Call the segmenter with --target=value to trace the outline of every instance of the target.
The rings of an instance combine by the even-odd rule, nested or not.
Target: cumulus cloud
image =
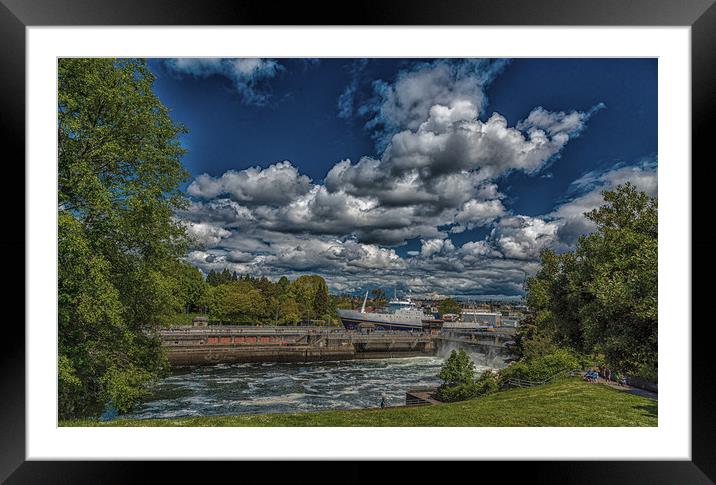
[[[542,249],[549,247],[554,241],[558,228],[558,224],[533,217],[525,216],[514,216],[500,219],[490,234],[490,240],[495,246],[506,258],[519,259],[536,259]]]
[[[469,243],[458,249],[448,240],[425,240],[422,247],[430,254],[423,255],[417,250],[407,259],[399,256],[394,249],[372,244],[362,244],[351,238],[336,239],[329,237],[260,232],[260,237],[270,242],[262,252],[249,252],[225,248],[190,251],[189,260],[204,271],[224,269],[272,278],[283,276],[294,278],[307,272],[322,274],[327,280],[332,291],[354,292],[373,287],[394,288],[400,291],[409,291],[416,296],[437,293],[448,295],[470,295],[477,291],[483,294],[515,294],[521,291],[525,273],[531,274],[537,267],[534,262],[505,259],[492,253],[489,247],[478,249],[481,243]]]
[[[629,182],[636,186],[639,190],[646,192],[649,196],[656,197],[658,190],[657,166],[655,161],[647,160],[630,166],[618,165],[608,170],[589,172],[572,183],[572,191],[578,194],[570,200],[560,205],[552,212],[546,216],[559,225],[558,240],[562,248],[569,248],[573,246],[581,235],[587,234],[595,229],[594,223],[584,217],[584,213],[597,208],[605,202],[600,192],[612,189],[619,185]]]
[[[491,246],[487,240],[483,240],[479,241],[471,241],[464,244],[459,250],[459,252],[465,261],[472,262],[481,260],[483,258],[498,258],[504,256],[500,252]]]
[[[455,217],[455,221],[467,227],[467,229],[473,229],[474,227],[483,226],[501,216],[505,214],[506,210],[502,202],[498,199],[487,200],[483,201],[472,199],[465,203]]]
[[[470,170],[480,170],[482,179],[493,178],[512,170],[521,170],[532,174],[540,169],[551,159],[560,152],[567,142],[583,129],[588,118],[586,113],[574,111],[568,115],[580,119],[578,123],[563,125],[563,129],[546,131],[532,127],[525,132],[516,127],[509,127],[505,118],[496,112],[485,122],[476,119],[455,123],[431,125],[432,117],[411,141],[409,134],[401,133],[401,143],[426,141],[433,146],[436,167],[430,171],[435,172],[453,169],[453,165]]]
[[[420,255],[424,257],[429,257],[436,254],[447,254],[452,253],[455,249],[454,245],[450,239],[442,239],[434,238],[436,239],[421,240],[421,246]]]
[[[250,58],[227,59],[221,58],[176,58],[165,61],[165,66],[172,71],[180,75],[192,76],[198,78],[207,78],[213,76],[223,76],[231,81],[236,91],[246,104],[262,105],[267,103],[271,96],[266,87],[263,83],[267,80],[273,78],[285,69],[279,62],[270,59]]]
[[[189,236],[197,245],[205,247],[210,247],[218,245],[221,240],[231,235],[230,231],[223,228],[207,222],[184,222]]]
[[[577,198],[541,218],[517,215],[510,212],[498,185],[501,178],[514,171],[535,175],[560,155],[569,141],[583,132],[589,119],[601,106],[583,111],[551,112],[539,106],[511,127],[499,112],[483,117],[486,107],[485,87],[504,66],[505,61],[434,61],[400,73],[393,84],[377,83],[372,104],[357,104],[358,81],[350,83],[338,104],[340,114],[361,113],[370,117],[368,125],[385,143],[381,155],[337,161],[322,180],[312,181],[287,160],[267,166],[228,171],[219,175],[201,174],[186,189],[193,203],[179,214],[200,244],[188,258],[205,271],[227,267],[233,271],[273,277],[313,272],[325,275],[333,291],[353,291],[370,286],[390,286],[426,294],[437,291],[446,294],[513,294],[521,292],[525,275],[535,270],[539,250],[560,242],[560,231],[566,231],[569,210],[576,210]],[[204,61],[178,67],[199,78],[231,70],[231,76],[261,77],[262,62],[231,64]],[[585,192],[636,173],[588,173],[576,184]],[[457,246],[448,236],[481,227],[490,231],[486,239]],[[395,247],[419,239],[421,248],[401,257]],[[355,64],[358,73],[366,64]]]
[[[480,113],[487,103],[485,89],[510,61],[502,59],[467,59],[465,60],[438,60],[417,65],[410,69],[399,72],[394,83],[379,81],[374,83],[375,96],[372,101],[361,107],[362,112],[372,116],[366,126],[372,130],[380,148],[384,147],[392,134],[405,129],[414,130],[427,118],[430,110],[437,105],[453,108],[456,104],[469,103]]]
[[[287,160],[270,166],[264,169],[260,167],[252,167],[241,171],[229,170],[219,177],[213,177],[206,174],[199,175],[189,186],[186,192],[196,197],[208,199],[227,194],[234,200],[248,205],[283,205],[308,192],[311,188],[311,181],[309,177],[300,174],[296,168]]]
[[[645,160],[633,165],[616,164],[616,166],[608,170],[589,172],[578,179],[571,185],[577,190],[581,190],[597,188],[601,190],[605,187],[609,188],[629,182],[649,195],[655,197],[657,194],[658,183],[657,178],[657,166],[656,161],[650,160]]]
[[[535,173],[556,156],[573,136],[583,129],[588,115],[576,111],[564,116],[573,116],[581,121],[564,125],[564,131],[546,131],[532,127],[527,133],[508,126],[507,120],[496,112],[484,122],[476,118],[476,108],[465,101],[466,105],[449,108],[437,105],[432,107],[428,118],[415,131],[407,130],[395,134],[380,160],[366,157],[355,163],[345,160],[334,166],[326,177],[326,185],[329,190],[343,189],[356,195],[374,195],[385,199],[398,196],[401,203],[407,195],[414,197],[428,197],[439,200],[447,194],[457,192],[452,185],[457,175],[475,188],[479,182],[494,179],[512,170]]]

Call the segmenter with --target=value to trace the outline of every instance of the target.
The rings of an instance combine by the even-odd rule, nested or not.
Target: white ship
[[[365,308],[368,295],[368,291],[366,293],[361,310],[349,310],[339,309],[338,313],[345,328],[350,330],[357,329],[362,325],[371,325],[377,328],[388,330],[414,330],[423,331],[423,321],[432,319],[426,315],[413,303],[409,297],[404,300],[400,300],[395,297],[388,302],[386,311],[378,312],[366,312]]]

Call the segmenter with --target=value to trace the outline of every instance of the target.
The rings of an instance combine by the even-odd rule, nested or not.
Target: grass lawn
[[[600,384],[592,384],[576,378],[533,388],[514,389],[463,402],[417,407],[404,407],[381,409],[347,410],[300,413],[233,416],[216,416],[181,418],[141,420],[118,420],[104,423],[88,420],[66,421],[60,422],[60,426],[268,426],[383,426],[387,427],[408,426],[443,426],[504,427],[521,426],[531,427],[548,426],[556,427],[593,426],[615,427],[626,426],[658,426],[657,402],[645,397],[638,396]]]

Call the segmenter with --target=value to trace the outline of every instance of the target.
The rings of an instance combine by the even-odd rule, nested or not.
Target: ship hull
[[[358,330],[361,324],[368,324],[373,325],[375,329],[389,330],[412,331],[422,331],[423,327],[423,320],[397,318],[389,314],[367,313],[363,313],[353,310],[338,310],[339,316],[344,327],[349,330]]]

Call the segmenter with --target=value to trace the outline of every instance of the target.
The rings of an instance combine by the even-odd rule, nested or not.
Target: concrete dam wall
[[[411,335],[404,332],[372,334],[365,334],[336,329],[297,327],[261,327],[227,326],[198,328],[190,327],[163,329],[159,333],[170,364],[174,366],[191,365],[210,365],[220,363],[266,362],[303,362],[360,359],[407,357],[433,354],[436,347],[431,335]]]

